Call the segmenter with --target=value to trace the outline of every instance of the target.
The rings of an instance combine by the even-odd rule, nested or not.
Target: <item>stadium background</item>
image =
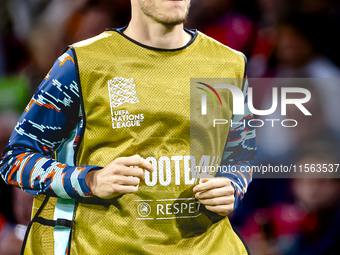
[[[219,41],[245,54],[248,59],[248,78],[340,78],[340,53],[339,49],[340,39],[336,35],[340,26],[340,3],[336,0],[193,0],[186,27],[198,29]],[[121,27],[127,24],[130,16],[130,3],[126,0],[0,0],[0,152],[4,149],[15,124],[38,85],[68,44],[94,36],[108,27]],[[296,254],[334,254],[340,254],[340,180],[331,179],[256,179],[250,185],[242,205],[229,216],[233,224],[238,228],[253,254],[267,255]],[[323,163],[331,164],[339,163],[339,150],[340,126],[333,124],[339,122],[339,107],[325,103],[319,93],[311,93],[320,99],[313,106],[315,117],[307,119],[293,112],[290,113],[303,124],[301,129],[296,129],[290,137],[294,137],[294,143],[289,143],[279,131],[266,135],[263,130],[258,130],[258,156],[256,164]],[[0,254],[19,254],[22,236],[30,218],[32,196],[5,185],[1,178],[0,183]],[[271,87],[271,84],[255,88],[255,106],[261,107],[266,104],[266,95]],[[339,90],[333,90],[333,94],[340,95]]]

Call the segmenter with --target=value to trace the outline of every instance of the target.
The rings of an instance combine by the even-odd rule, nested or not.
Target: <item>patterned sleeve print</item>
[[[231,125],[225,149],[223,155],[221,165],[224,165],[233,167],[233,171],[227,173],[221,172],[216,176],[229,178],[235,191],[235,196],[234,209],[236,209],[239,205],[247,190],[247,188],[252,179],[251,167],[256,155],[256,145],[255,128],[248,126],[248,121],[253,118],[253,114],[250,111],[247,104],[248,98],[248,81],[246,77],[243,90],[245,101],[244,103],[245,107],[245,111],[244,115],[234,115],[232,119],[232,125]]]
[[[78,86],[77,82],[74,58],[71,50],[68,50],[55,62],[52,68],[44,79],[23,113],[12,134],[8,144],[1,156],[0,167],[1,176],[6,183],[17,186],[31,194],[38,194],[43,193],[63,198],[73,198],[81,196],[92,196],[90,191],[85,182],[85,176],[88,171],[99,167],[93,166],[72,166],[73,164],[68,165],[55,161],[52,157],[55,153],[69,137],[72,131],[76,130],[77,134],[74,140],[74,149],[79,138],[80,130],[82,126],[82,118],[79,114],[80,104],[80,99]]]

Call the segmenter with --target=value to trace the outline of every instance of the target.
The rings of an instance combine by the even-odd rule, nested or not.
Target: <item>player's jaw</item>
[[[190,0],[138,0],[141,11],[147,16],[151,18],[160,23],[170,25],[175,25],[183,23],[186,19],[188,12],[190,4]]]

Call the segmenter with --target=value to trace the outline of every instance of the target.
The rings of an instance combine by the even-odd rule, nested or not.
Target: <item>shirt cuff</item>
[[[102,169],[102,167],[96,166],[80,166],[76,167],[72,174],[70,179],[72,191],[71,189],[70,192],[67,191],[70,197],[74,198],[77,197],[92,197],[94,196],[88,186],[85,180],[86,174],[91,171]]]
[[[231,185],[234,190],[234,206],[233,211],[240,205],[241,201],[241,192],[237,186],[238,185],[235,185],[231,180]]]

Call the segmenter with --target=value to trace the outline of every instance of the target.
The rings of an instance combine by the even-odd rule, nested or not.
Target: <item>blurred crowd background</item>
[[[308,89],[312,94],[312,99],[306,107],[312,112],[312,116],[306,117],[296,108],[287,110],[288,117],[299,121],[298,127],[293,129],[264,127],[257,129],[258,157],[255,164],[334,164],[339,163],[340,113],[340,84],[336,78],[340,78],[340,39],[337,35],[340,27],[340,2],[336,0],[192,0],[189,16],[185,26],[191,29],[197,29],[216,39],[220,42],[244,53],[248,60],[248,76],[254,89],[254,104],[257,109],[269,109],[271,101],[271,88],[278,85],[277,80],[288,78],[307,78]],[[32,95],[55,61],[69,44],[97,35],[109,27],[122,27],[128,23],[130,16],[130,2],[126,0],[0,0],[0,151],[3,150],[18,119]],[[266,179],[254,178],[240,207],[229,216],[247,243],[252,255],[311,254],[340,254],[340,181],[336,178],[314,178]],[[16,188],[5,185],[1,178],[0,183],[0,254],[19,254],[21,244],[25,229],[29,222],[33,197]]]

